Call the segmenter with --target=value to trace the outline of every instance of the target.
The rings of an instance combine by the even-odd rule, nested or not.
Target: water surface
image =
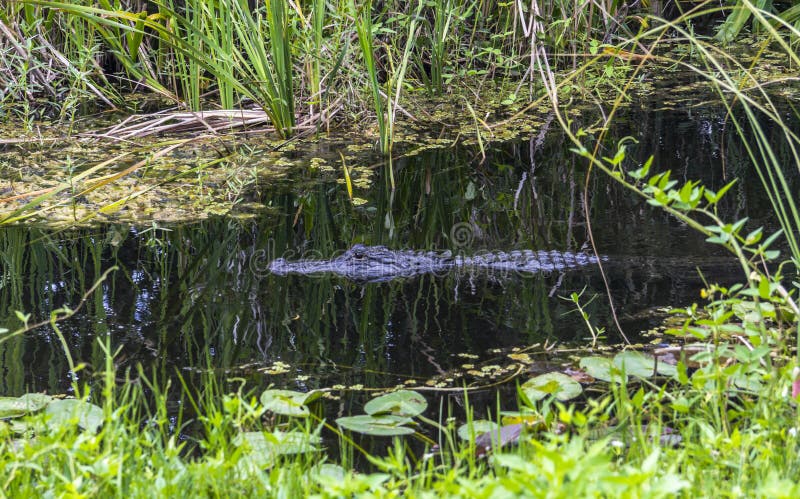
[[[247,201],[262,206],[252,218],[221,217],[175,226],[112,224],[69,231],[19,226],[0,229],[0,253],[3,269],[0,285],[0,325],[15,329],[17,309],[45,319],[55,307],[76,305],[83,294],[108,267],[119,266],[74,316],[60,325],[76,361],[87,364],[77,376],[89,380],[106,364],[98,340],[107,338],[119,352],[115,361],[121,375],[141,364],[145,372],[166,380],[180,373],[191,387],[207,371],[225,378],[246,378],[249,388],[275,386],[304,389],[342,384],[384,387],[411,380],[418,382],[500,355],[498,349],[585,341],[589,333],[570,302],[561,298],[582,291],[592,323],[607,330],[607,343],[620,342],[602,277],[596,266],[546,274],[497,276],[479,272],[421,276],[378,283],[359,283],[335,276],[276,276],[264,271],[264,263],[281,255],[331,256],[357,243],[403,249],[432,249],[470,254],[494,250],[543,249],[589,251],[590,232],[585,213],[590,212],[591,230],[598,252],[609,257],[606,277],[621,325],[631,338],[661,322],[664,308],[698,302],[702,282],[695,268],[703,268],[709,281],[733,282],[739,278],[736,267],[695,233],[602,176],[591,175],[585,200],[585,164],[556,129],[511,143],[491,145],[484,159],[477,148],[458,146],[433,150],[394,162],[398,190],[390,191],[385,167],[372,156],[354,170],[356,204],[350,201],[340,173],[300,169],[283,181],[266,182],[247,194]],[[654,111],[643,107],[619,118],[610,144],[629,134],[639,141],[629,152],[630,167],[653,155],[658,169],[671,169],[678,180],[698,179],[715,189],[737,176],[740,180],[720,206],[727,220],[749,217],[754,225],[768,223],[769,205],[734,139],[724,150],[717,146],[726,131],[720,110]],[[29,391],[68,392],[67,362],[52,329],[45,327],[0,344],[0,395],[19,395]]]

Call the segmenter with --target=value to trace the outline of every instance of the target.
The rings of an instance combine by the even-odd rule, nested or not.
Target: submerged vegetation
[[[800,213],[798,209],[800,10],[794,2],[742,0],[621,2],[614,0],[505,2],[438,0],[412,2],[183,0],[12,0],[0,6],[0,119],[14,131],[0,140],[1,324],[0,350],[14,367],[2,375],[0,410],[0,479],[8,496],[51,495],[353,496],[714,496],[797,497],[800,493],[800,361],[797,350],[800,320]],[[456,229],[515,232],[520,247],[560,240],[571,247],[599,245],[591,222],[614,191],[595,182],[598,173],[644,203],[674,218],[735,259],[736,282],[705,274],[701,302],[677,308],[649,345],[631,344],[616,315],[576,291],[561,304],[570,306],[592,343],[560,352],[545,341],[519,350],[495,349],[502,361],[480,365],[467,356],[459,369],[395,385],[329,384],[323,370],[343,371],[332,349],[351,349],[344,359],[372,374],[386,368],[371,355],[405,339],[431,356],[417,331],[394,338],[373,326],[393,321],[388,302],[406,301],[415,315],[424,287],[405,296],[399,287],[362,287],[355,307],[355,283],[331,288],[328,276],[304,286],[300,305],[274,275],[269,277],[270,310],[255,276],[261,252],[294,250],[298,241],[326,254],[357,240],[351,222],[332,223],[334,207],[343,219],[376,219],[382,244],[431,246],[445,238],[454,250],[465,248]],[[699,96],[723,110],[712,120],[727,131],[707,142],[723,160],[737,154],[766,193],[770,214],[755,222],[740,214],[742,170],[725,172],[720,186],[671,173],[653,159],[630,154],[637,140],[612,134],[622,110],[642,102],[660,107],[691,93],[665,87],[677,75],[706,90]],[[530,167],[516,186],[499,172],[495,187],[456,176],[431,176],[443,163],[414,164],[414,152],[467,142],[484,161],[492,143],[530,133]],[[476,211],[535,212],[539,192],[521,190],[551,123],[556,123],[572,151],[570,161],[587,169],[581,186],[566,173],[539,187],[573,192],[554,214],[570,221],[563,234],[532,216],[508,214],[507,224]],[[323,362],[290,379],[281,376],[298,367],[278,359],[259,369],[262,387],[245,368],[235,372],[226,361],[243,349],[239,317],[228,303],[233,292],[251,296],[249,307],[271,325],[255,333],[290,332],[281,341],[315,351]],[[266,235],[230,216],[222,241],[202,229],[192,236],[152,222],[177,205],[185,212],[168,220],[192,220],[258,199],[258,191],[301,164],[310,189],[252,211],[269,219],[279,209],[291,212]],[[69,396],[30,392],[23,360],[25,340],[41,333],[58,349],[48,361],[69,377],[53,383]],[[135,341],[158,361],[150,372],[137,362],[144,355],[114,343],[115,313],[142,322],[142,308],[157,306],[154,334]],[[109,260],[121,263],[129,230],[97,221],[134,220],[138,254],[159,271],[104,267]],[[560,292],[561,278],[554,285],[538,280],[513,300],[533,309]],[[310,336],[326,314],[355,324],[359,338],[333,338],[334,329]],[[81,244],[52,238],[49,226],[93,222]],[[344,193],[332,208],[311,176],[341,176]],[[431,321],[464,319],[440,313],[445,293],[435,285],[429,295]],[[362,206],[357,195],[377,182],[382,179],[380,206]],[[510,322],[509,302],[487,300],[480,306],[497,306],[497,325]],[[366,148],[385,172],[352,166]],[[52,312],[42,323],[24,312],[31,299]],[[191,368],[176,372],[166,360],[177,353],[190,358]],[[335,134],[354,131],[361,141],[338,147]],[[586,224],[586,242],[573,233],[575,216]],[[105,110],[103,129],[82,120]],[[92,310],[94,321],[72,322],[83,307]],[[454,208],[452,196],[486,203]],[[63,304],[53,290],[66,290],[71,303]],[[396,179],[400,164],[412,172]]]

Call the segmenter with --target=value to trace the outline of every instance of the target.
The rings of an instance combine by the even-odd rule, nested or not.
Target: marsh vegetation
[[[410,2],[183,0],[11,0],[0,7],[0,480],[8,496],[169,495],[228,496],[688,496],[798,497],[800,362],[797,351],[800,279],[800,74],[800,5],[776,0],[685,1],[541,0],[503,2],[438,0]],[[520,272],[467,268],[400,274],[368,282],[345,272],[280,275],[269,270],[276,259],[328,261],[357,244],[456,259],[545,249],[593,256],[588,266]]]

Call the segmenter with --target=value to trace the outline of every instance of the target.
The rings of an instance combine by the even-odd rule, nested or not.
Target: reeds
[[[375,57],[376,50],[372,19],[372,1],[368,0],[365,4],[357,8],[355,3],[351,2],[350,6],[352,14],[355,20],[355,24],[367,79],[368,85],[372,98],[373,111],[376,115],[381,151],[386,154],[390,151],[389,130],[386,107],[383,99],[381,86],[378,80],[378,69]]]
[[[332,106],[345,106],[365,129],[370,127],[360,119],[367,111],[377,127],[379,150],[390,156],[407,88],[425,86],[435,95],[458,89],[459,81],[493,77],[529,87],[531,99],[543,83],[554,98],[558,98],[558,72],[573,66],[574,73],[566,76],[576,88],[587,88],[604,81],[621,89],[620,83],[594,64],[578,65],[590,55],[600,60],[616,52],[602,43],[656,51],[667,28],[682,33],[681,41],[706,60],[691,68],[714,78],[723,92],[759,84],[752,75],[755,62],[737,69],[751,75],[732,77],[729,62],[719,64],[712,59],[726,59],[715,47],[747,27],[769,39],[786,54],[791,65],[799,65],[796,49],[800,41],[800,11],[796,6],[770,11],[758,9],[756,3],[740,0],[732,10],[723,10],[729,17],[712,44],[695,36],[688,23],[722,12],[710,3],[697,5],[683,17],[667,22],[654,18],[628,17],[627,4],[616,0],[591,0],[581,3],[553,0],[501,3],[485,1],[383,2],[380,9],[348,0],[331,4],[318,0],[305,5],[285,0],[269,0],[257,9],[240,0],[128,2],[56,2],[41,0],[23,0],[6,3],[0,10],[0,80],[5,86],[0,110],[20,109],[29,124],[37,111],[33,103],[43,98],[58,106],[56,95],[66,95],[63,117],[68,118],[87,98],[100,99],[107,105],[120,105],[121,93],[143,85],[174,100],[189,111],[259,107],[279,137],[289,137],[298,130],[320,127],[322,120],[330,120]],[[765,138],[746,153],[771,167],[761,171],[765,183],[782,192],[774,201],[784,223],[798,224],[797,210],[776,165],[782,161],[762,146]],[[731,109],[748,119],[763,111],[776,118],[774,104],[754,102],[743,89]],[[248,109],[243,124],[264,123]],[[763,137],[765,133],[748,124],[747,133]],[[181,129],[186,130],[185,113],[180,113]],[[786,129],[785,137],[793,144],[795,137]],[[601,76],[582,80],[590,71]],[[787,150],[795,158],[795,145]],[[200,113],[197,122],[205,127]]]
[[[328,95],[352,95],[363,90],[371,95],[369,108],[377,125],[381,152],[389,152],[398,102],[397,89],[422,82],[434,94],[443,94],[446,81],[479,75],[519,78],[518,70],[530,67],[529,37],[521,36],[523,19],[529,19],[533,8],[541,16],[539,42],[551,55],[551,63],[558,61],[564,48],[570,47],[573,62],[593,38],[603,38],[621,26],[621,2],[591,0],[589,16],[576,4],[559,0],[494,4],[485,0],[420,2],[383,2],[379,11],[373,11],[372,4],[345,0],[329,5],[320,0],[305,5],[285,0],[271,0],[255,7],[239,0],[198,1],[188,0],[65,2],[41,0],[15,0],[0,8],[0,19],[24,48],[26,40],[45,40],[67,60],[76,90],[83,87],[87,92],[74,94],[76,101],[93,94],[117,103],[116,94],[144,85],[195,112],[212,106],[227,109],[255,104],[265,111],[279,136],[291,136],[306,109],[312,122],[330,117]],[[0,78],[15,74],[13,87],[25,90],[13,93],[13,102],[33,102],[37,89],[53,95],[57,90],[23,62],[27,55],[20,60],[0,57]],[[363,66],[367,78],[355,78],[360,88],[353,88],[354,69]],[[58,58],[51,53],[41,64]],[[7,45],[13,49],[12,38],[6,34]]]
[[[234,52],[233,57],[246,85],[251,88],[256,100],[267,113],[279,134],[284,137],[291,136],[295,125],[293,62],[291,53],[292,27],[287,15],[285,0],[269,0],[266,4],[266,13],[264,17],[259,14],[253,15],[240,3],[234,1],[236,16],[235,25],[238,41],[242,48]]]
[[[429,78],[423,66],[420,73],[423,79],[427,79],[429,88],[433,94],[441,94],[444,89],[444,75],[447,65],[448,51],[451,41],[458,36],[451,31],[458,15],[459,6],[452,0],[436,0],[429,10],[428,19],[433,18],[432,22],[428,21],[428,42],[430,50],[430,56],[427,62],[429,66]]]

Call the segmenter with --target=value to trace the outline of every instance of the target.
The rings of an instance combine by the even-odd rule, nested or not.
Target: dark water
[[[74,316],[60,324],[75,360],[87,365],[77,376],[88,381],[106,364],[98,340],[107,338],[119,352],[115,362],[121,374],[141,363],[145,372],[166,380],[180,373],[191,387],[204,371],[247,380],[249,388],[275,386],[304,389],[342,384],[384,388],[414,377],[418,381],[491,356],[489,350],[542,343],[582,341],[589,334],[571,303],[559,298],[584,289],[584,300],[600,295],[586,307],[594,324],[607,330],[609,343],[619,342],[601,276],[595,268],[529,276],[490,277],[479,273],[420,277],[364,285],[333,276],[276,276],[262,271],[265,261],[287,253],[329,256],[356,243],[381,244],[395,248],[452,250],[468,254],[485,250],[546,249],[582,251],[590,240],[583,207],[587,206],[598,251],[609,256],[608,279],[621,324],[630,337],[660,322],[656,307],[682,306],[698,300],[702,283],[694,267],[704,268],[708,281],[736,281],[739,274],[695,233],[602,176],[591,176],[584,200],[585,166],[555,127],[543,136],[490,147],[484,161],[477,149],[459,146],[427,152],[394,162],[398,188],[391,194],[383,165],[353,175],[371,182],[354,193],[367,202],[354,207],[339,176],[303,170],[280,185],[262,185],[247,198],[265,206],[254,219],[217,218],[186,225],[156,228],[113,225],[59,233],[19,226],[0,229],[2,276],[0,283],[0,326],[16,329],[15,310],[25,310],[38,320],[62,305],[74,306],[105,269],[119,266]],[[620,118],[611,140],[631,134],[640,141],[628,154],[631,167],[654,153],[657,169],[672,169],[677,180],[699,179],[716,189],[734,177],[741,178],[721,206],[728,220],[750,217],[752,227],[768,223],[769,207],[757,179],[717,113],[641,110]],[[49,327],[0,343],[0,395],[17,395],[32,391],[64,392],[69,389],[66,361],[58,340]],[[288,366],[282,375],[265,372],[278,361]],[[718,146],[724,135],[728,140],[724,150]]]

